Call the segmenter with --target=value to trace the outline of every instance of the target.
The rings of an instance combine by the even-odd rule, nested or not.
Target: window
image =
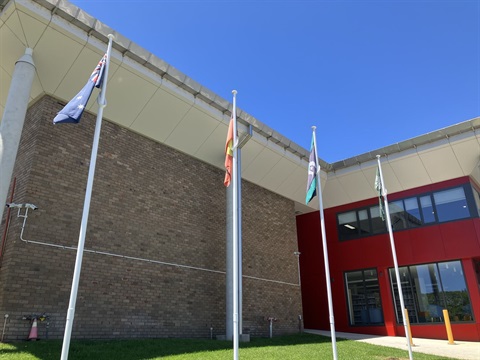
[[[465,195],[465,191],[462,187],[456,188],[433,193],[434,201],[436,206],[438,221],[441,222],[459,219],[466,218],[470,216]]]
[[[366,270],[354,271],[345,273],[345,279],[347,290],[347,297],[350,321],[350,325],[372,325],[383,324],[383,315],[381,306],[380,293],[376,268]]]
[[[432,200],[430,195],[426,195],[428,196],[421,196],[420,198],[421,210],[422,210],[423,222],[426,224],[431,223],[436,221],[435,214],[433,209]]]
[[[422,222],[417,197],[412,197],[414,198],[409,198],[404,200],[406,216],[407,223],[409,228],[413,228],[422,225]]]
[[[400,201],[396,201],[389,203],[390,216],[392,228],[393,231],[397,230],[406,229],[407,227],[405,216],[405,212],[403,204],[403,200],[398,200]]]
[[[390,217],[393,231],[415,228],[429,224],[438,223],[473,217],[478,217],[480,213],[480,195],[469,183],[462,186],[412,197],[397,200],[389,202]],[[375,234],[383,233],[387,231],[386,223],[380,216],[379,205],[337,214],[339,239],[344,240],[354,239]]]
[[[462,267],[460,261],[445,262],[405,267],[399,269],[405,308],[408,309],[409,320],[411,324],[444,322],[443,313],[443,309],[447,309],[451,322],[473,321],[473,316]],[[397,323],[403,323],[398,288],[394,269],[390,269],[390,276],[397,318]]]
[[[386,226],[386,222],[381,218],[380,213],[380,209],[379,205],[375,205],[377,206],[370,207],[370,211],[372,223],[372,233],[376,234],[386,232],[387,230]]]
[[[358,234],[358,226],[356,216],[356,211],[350,211],[352,212],[343,213],[338,215],[338,225],[339,233],[340,238],[346,239],[355,238]]]
[[[472,186],[472,189],[474,197],[475,203],[475,207],[477,211],[477,215],[480,215],[480,195],[478,191]]]

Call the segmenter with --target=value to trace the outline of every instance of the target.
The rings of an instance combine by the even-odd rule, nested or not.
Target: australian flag
[[[69,102],[65,106],[56,116],[53,121],[54,124],[63,123],[78,123],[93,91],[94,87],[100,88],[105,70],[107,58],[107,54],[105,54],[100,61],[91,75],[87,83],[79,93]]]
[[[309,158],[308,171],[308,177],[306,195],[306,205],[316,196],[317,180],[317,166],[316,159],[317,161],[314,143],[313,136],[312,137],[311,150]]]

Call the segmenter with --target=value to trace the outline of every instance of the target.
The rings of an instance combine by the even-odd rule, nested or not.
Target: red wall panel
[[[324,211],[326,229],[336,330],[369,334],[398,335],[404,334],[404,328],[396,323],[388,269],[394,266],[392,252],[388,233],[347,241],[338,241],[336,213],[376,204],[377,198],[363,201],[328,209]],[[395,247],[399,266],[439,262],[451,260],[461,260],[465,268],[465,275],[472,304],[480,304],[479,284],[471,259],[476,257],[480,258],[480,219],[474,218],[422,227],[394,232]],[[315,212],[297,216],[297,229],[300,257],[304,319],[306,328],[329,330],[329,318],[319,212]],[[344,277],[344,272],[370,268],[376,268],[378,272],[384,322],[384,326],[350,326],[349,322]],[[474,313],[476,323],[453,323],[452,327],[457,340],[480,341],[480,313]],[[431,185],[390,195],[389,200],[450,187],[468,182],[468,176]],[[447,339],[444,325],[422,325],[412,325],[413,337],[425,337]]]

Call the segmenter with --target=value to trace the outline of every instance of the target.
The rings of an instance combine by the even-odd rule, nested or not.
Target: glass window
[[[432,204],[431,195],[426,195],[428,196],[424,196],[420,197],[420,201],[422,212],[423,218],[423,222],[426,223],[431,223],[436,221],[435,216],[435,215]]]
[[[382,220],[380,216],[380,210],[378,205],[376,206],[370,207],[370,212],[372,227],[372,232],[375,234],[382,233],[387,231],[386,225],[386,221]]]
[[[451,261],[438,264],[446,306],[451,321],[470,321],[473,319],[472,310],[469,299],[467,288],[464,277],[462,266],[460,261]]]
[[[370,226],[369,218],[368,216],[368,212],[365,208],[365,210],[362,210],[358,211],[359,227],[360,231],[360,235],[367,235],[371,233]]]
[[[418,322],[422,323],[427,322],[439,322],[443,321],[443,302],[441,290],[441,286],[436,264],[424,265],[410,267],[412,280],[414,286],[415,298],[417,302]]]
[[[389,204],[390,216],[392,228],[393,231],[404,229],[408,228],[407,227],[403,202],[403,200],[397,200],[399,201],[389,202]]]
[[[358,236],[358,228],[356,215],[356,211],[352,211],[344,213],[338,215],[338,219],[339,227],[338,226],[339,234],[339,239],[350,239]]]
[[[436,192],[433,195],[437,213],[438,221],[442,222],[470,217],[464,190],[463,187],[459,187],[452,189]]]
[[[400,267],[399,270],[400,279],[404,301],[405,308],[408,308],[409,320],[412,324],[417,322],[417,316],[415,310],[415,304],[413,299],[414,297],[411,279],[408,268],[406,267]],[[394,269],[390,269],[389,274],[394,296],[393,298],[394,304],[396,311],[396,315],[397,323],[403,324],[403,315],[401,309],[401,303],[398,289],[397,284],[397,280],[396,275]]]
[[[476,207],[477,211],[477,216],[480,216],[480,195],[478,191],[472,186],[472,189],[474,197]]]
[[[393,231],[415,228],[424,225],[480,216],[480,194],[471,184],[466,184],[459,187],[411,197],[389,202],[390,217]],[[375,234],[379,234],[387,232],[387,225],[385,220],[381,218],[379,204],[365,209],[359,209],[343,213],[337,215],[338,219],[338,231],[340,240],[347,240],[354,239]]]
[[[409,228],[416,227],[420,226],[422,223],[421,218],[417,197],[413,197],[404,200],[406,215],[408,226]]]
[[[450,320],[454,322],[465,321],[473,321],[473,316],[468,293],[460,260],[442,263],[436,263],[399,268],[405,307],[408,308],[409,320],[412,324],[419,323],[429,323],[444,322],[443,313],[443,309],[448,309]],[[390,276],[398,323],[403,323],[396,278],[394,269],[390,269]]]
[[[381,306],[380,292],[379,288],[377,272],[376,269],[369,269],[367,270],[362,270],[345,273],[345,277],[347,289],[347,294],[350,323],[352,325],[366,325],[379,324],[383,323],[383,314]]]

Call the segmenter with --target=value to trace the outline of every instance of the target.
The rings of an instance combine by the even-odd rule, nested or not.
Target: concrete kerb
[[[480,360],[480,342],[456,341],[454,345],[448,344],[448,340],[429,339],[419,338],[413,338],[413,344],[412,351],[415,352],[441,356],[457,359],[468,360]],[[352,333],[336,332],[336,337],[339,338],[359,341],[375,345],[391,347],[408,350],[406,337],[380,336]],[[305,332],[325,336],[330,337],[330,331],[305,329]]]

